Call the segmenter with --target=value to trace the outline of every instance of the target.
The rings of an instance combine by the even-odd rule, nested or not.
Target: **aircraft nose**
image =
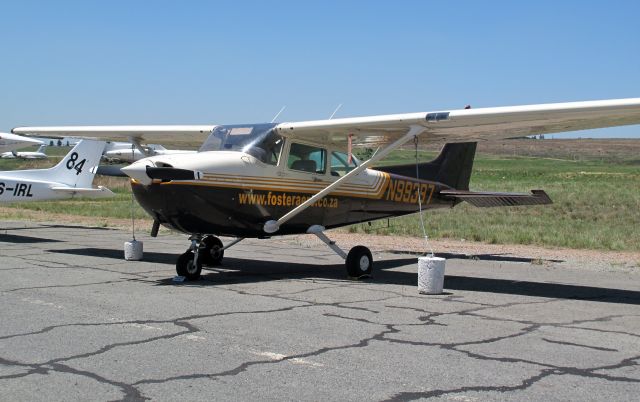
[[[152,179],[148,175],[146,170],[148,166],[153,166],[150,162],[143,160],[134,163],[121,169],[125,174],[144,185],[149,185],[152,183]]]

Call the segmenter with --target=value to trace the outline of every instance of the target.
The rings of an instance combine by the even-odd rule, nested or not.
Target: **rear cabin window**
[[[350,171],[357,167],[356,158],[352,155],[350,162],[349,159],[348,154],[341,152],[332,152],[331,157],[331,166],[330,171],[332,176],[343,176]]]
[[[324,174],[325,170],[327,152],[325,149],[308,145],[292,143],[290,147],[289,156],[287,165],[289,169],[313,173]]]

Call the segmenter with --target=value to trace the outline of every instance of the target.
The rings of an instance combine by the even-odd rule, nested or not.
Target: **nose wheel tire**
[[[349,277],[358,279],[371,276],[373,261],[372,255],[369,249],[363,246],[354,246],[349,252],[345,262],[347,273]]]
[[[220,264],[224,256],[223,244],[219,238],[215,236],[206,236],[202,241],[203,248],[200,252],[199,258],[202,262],[203,265],[210,266],[216,266]]]
[[[179,276],[184,276],[188,280],[196,280],[200,278],[202,267],[202,262],[200,258],[194,263],[195,255],[192,251],[188,251],[183,254],[179,256],[176,265],[176,271]]]

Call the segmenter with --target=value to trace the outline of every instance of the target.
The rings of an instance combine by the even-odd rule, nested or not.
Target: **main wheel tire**
[[[202,263],[200,259],[198,259],[197,263],[194,263],[195,255],[192,251],[188,251],[183,254],[179,256],[176,265],[176,271],[179,276],[184,276],[186,279],[191,281],[199,279],[201,274],[202,268]]]
[[[373,261],[372,255],[369,249],[363,246],[355,246],[348,253],[345,264],[348,276],[354,278],[359,278],[371,276]]]
[[[210,266],[216,266],[220,264],[224,256],[223,244],[219,238],[215,236],[207,236],[201,241],[204,245],[203,250],[201,250],[199,259],[201,260],[203,265]]]

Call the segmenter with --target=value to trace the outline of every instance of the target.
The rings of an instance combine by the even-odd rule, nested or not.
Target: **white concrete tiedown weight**
[[[137,261],[142,260],[143,256],[143,242],[138,241],[134,238],[133,240],[124,243],[124,254],[125,260],[130,261]]]
[[[431,255],[424,257],[418,257],[418,291],[422,294],[441,294],[443,291],[443,287],[445,271],[445,259]]]

